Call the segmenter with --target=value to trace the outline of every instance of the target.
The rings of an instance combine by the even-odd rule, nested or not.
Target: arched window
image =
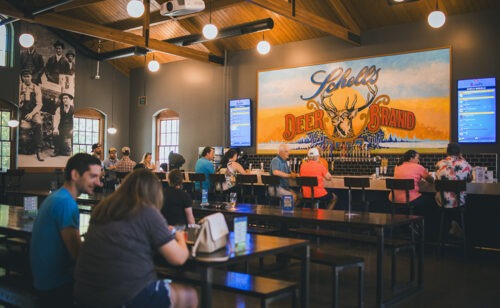
[[[1,25],[0,28],[0,66],[12,66],[12,57],[11,53],[12,49],[12,39],[13,29],[11,23],[6,25]],[[0,22],[6,18],[0,15]]]
[[[5,172],[7,170],[15,167],[15,161],[16,149],[15,142],[16,142],[15,135],[16,137],[15,130],[11,128],[7,125],[9,120],[17,118],[16,111],[16,107],[10,103],[6,101],[0,99],[0,162],[1,172]]]
[[[74,115],[73,136],[73,152],[74,154],[83,152],[90,153],[92,149],[92,144],[99,143],[104,147],[103,143],[104,139],[104,131],[105,117],[103,113],[94,109],[88,108],[76,111]]]
[[[178,113],[169,109],[167,109],[160,112],[156,115],[156,159],[160,164],[164,163],[168,163],[168,156],[170,151],[179,152],[179,117]]]

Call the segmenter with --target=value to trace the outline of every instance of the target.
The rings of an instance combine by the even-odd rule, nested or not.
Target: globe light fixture
[[[137,18],[143,15],[145,9],[143,4],[142,1],[136,0],[131,0],[127,5],[127,11],[130,17]]]
[[[117,129],[112,126],[113,127],[109,127],[107,131],[108,131],[109,134],[113,135],[117,133]]]
[[[431,27],[435,28],[439,28],[443,26],[446,20],[446,18],[445,14],[441,11],[440,11],[438,7],[438,3],[436,0],[436,9],[429,14],[428,17],[428,23]]]
[[[9,120],[7,124],[9,127],[14,128],[19,126],[19,121],[15,119],[11,119],[13,120]]]
[[[212,25],[211,23],[204,26],[202,31],[205,38],[208,39],[213,39],[217,36],[218,32],[218,31],[217,27],[213,24]]]
[[[34,38],[32,34],[26,33],[24,33],[20,35],[19,40],[20,45],[25,48],[29,48],[33,46],[34,42]]]
[[[257,50],[261,55],[265,55],[269,53],[271,48],[271,46],[269,42],[264,39],[264,33],[262,39],[257,45]]]
[[[148,63],[148,67],[149,71],[154,73],[159,71],[160,67],[160,66],[159,62],[155,60],[155,55],[153,52],[153,60],[149,61]]]

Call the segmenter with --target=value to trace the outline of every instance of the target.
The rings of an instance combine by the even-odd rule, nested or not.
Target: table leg
[[[205,308],[209,308],[211,307],[212,299],[211,295],[212,291],[213,273],[213,268],[209,267],[201,269],[201,307]]]
[[[419,287],[423,287],[423,270],[424,264],[423,266],[424,258],[425,235],[424,230],[424,221],[423,217],[420,221],[420,231],[421,229],[420,236],[420,245],[419,249],[418,268],[418,283]]]
[[[302,259],[301,264],[301,294],[300,292],[301,298],[301,307],[306,308],[308,307],[310,290],[310,248],[308,244],[305,248],[305,258]]]
[[[377,267],[376,272],[377,270],[376,277],[376,307],[384,307],[383,301],[384,301],[383,291],[384,287],[383,282],[384,270],[383,266],[384,262],[384,228],[380,227],[378,230],[377,251]]]

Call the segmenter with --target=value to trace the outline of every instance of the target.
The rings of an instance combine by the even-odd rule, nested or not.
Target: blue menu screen
[[[229,105],[230,133],[230,147],[243,147],[252,145],[252,126],[251,107],[251,103],[250,99],[238,99],[234,100],[230,100]]]
[[[495,78],[485,78],[481,79],[476,79],[458,80],[458,141],[461,143],[496,143],[496,82]]]

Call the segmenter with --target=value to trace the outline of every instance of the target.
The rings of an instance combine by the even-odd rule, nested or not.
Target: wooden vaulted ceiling
[[[275,27],[264,32],[265,37],[272,45],[276,45],[326,36],[332,36],[356,46],[362,44],[360,37],[364,31],[389,26],[426,20],[427,16],[435,7],[437,1],[440,9],[450,16],[485,10],[498,10],[500,0],[417,0],[412,2],[391,5],[392,0],[205,0],[205,11],[172,19],[160,15],[160,4],[167,0],[142,0],[151,7],[148,13],[137,19],[127,16],[126,7],[130,0],[0,0],[0,14],[10,17],[66,31],[83,46],[97,52],[98,38],[103,41],[102,52],[134,46],[143,47],[154,51],[155,59],[162,63],[182,60],[186,58],[209,62],[209,55],[223,57],[225,52],[253,49],[262,38],[262,33],[253,33],[227,38],[223,38],[183,47],[167,43],[163,40],[194,34],[200,34],[204,24],[208,23],[210,7],[212,21],[219,29],[272,17]],[[114,66],[127,75],[130,69],[144,66],[145,61],[144,56],[132,56],[110,61]],[[143,28],[149,28],[149,42],[144,39]],[[46,11],[32,15],[31,13],[52,6],[56,7]],[[148,53],[147,59],[153,58],[152,53]]]

